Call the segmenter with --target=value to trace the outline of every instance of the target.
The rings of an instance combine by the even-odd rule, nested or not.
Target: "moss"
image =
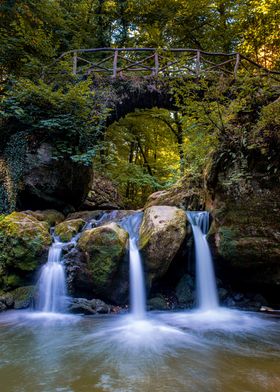
[[[148,300],[148,306],[150,310],[168,310],[168,307],[166,301],[163,296],[158,296],[153,298],[152,298]]]
[[[6,287],[16,287],[21,285],[22,283],[22,279],[18,276],[14,274],[9,274],[11,275],[5,276],[3,277],[3,281]]]
[[[92,275],[95,287],[95,289],[100,291],[109,285],[125,254],[127,249],[128,233],[121,228],[116,223],[113,223],[103,226],[83,232],[81,237],[78,243],[78,247],[88,255],[88,265]]]
[[[238,257],[237,246],[236,237],[236,233],[232,228],[228,227],[220,227],[218,232],[219,236],[219,253],[226,259],[230,259]]]
[[[185,212],[181,209],[171,206],[153,206],[145,209],[143,220],[140,228],[139,239],[139,248],[143,255],[148,272],[152,274],[154,278],[162,276],[167,271],[170,264],[177,253],[187,233],[186,218]]]
[[[40,258],[47,249],[51,242],[51,238],[48,229],[49,225],[45,222],[40,222],[35,218],[22,213],[14,212],[0,221],[0,245],[1,249],[0,258],[0,272],[2,279],[1,279],[5,289],[16,287],[24,281],[25,276],[36,269],[40,261]]]
[[[39,221],[43,221],[48,223],[49,227],[51,227],[60,223],[65,219],[64,215],[60,212],[56,210],[50,209],[46,210],[38,210],[34,211],[28,210],[23,212],[26,214],[32,216],[38,220]]]
[[[70,220],[62,222],[55,227],[55,234],[59,236],[61,241],[65,242],[69,242],[72,238],[74,236],[82,229],[86,222],[82,219],[72,219],[74,220]]]
[[[27,286],[23,287],[20,287],[10,293],[13,297],[14,301],[14,308],[17,309],[21,309],[30,307],[31,303],[32,303],[35,291],[35,287],[33,286]]]

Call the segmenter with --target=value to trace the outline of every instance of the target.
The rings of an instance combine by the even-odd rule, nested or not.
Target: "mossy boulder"
[[[187,210],[201,210],[205,203],[205,191],[202,186],[198,181],[185,176],[168,189],[158,191],[150,195],[148,198],[144,208],[147,208],[153,206],[175,206],[179,208],[183,208]]]
[[[160,295],[159,295],[150,299],[149,299],[147,304],[149,309],[152,310],[168,310],[169,308],[164,297]]]
[[[101,174],[97,172],[92,172],[92,180],[90,185],[90,189],[86,199],[82,207],[83,209],[92,210],[106,209],[111,210],[115,210],[119,209],[123,206],[123,202],[122,198],[117,189],[116,184],[114,184],[112,180]]]
[[[110,313],[111,307],[112,306],[108,305],[103,301],[98,299],[94,299],[90,300],[83,298],[72,298],[69,303],[68,308],[69,312],[77,314],[83,314],[90,315],[98,313],[103,314],[105,314]]]
[[[23,286],[4,294],[0,295],[0,302],[4,304],[5,305],[7,309],[24,309],[29,308],[32,304],[36,289],[36,287],[34,286]]]
[[[206,179],[209,194],[206,208],[212,212],[213,222],[208,236],[215,259],[218,272],[236,291],[261,293],[273,304],[279,304],[280,292],[280,225],[279,221],[280,207],[280,184],[278,170],[280,163],[279,146],[273,141],[268,155],[264,152],[260,152],[253,149],[242,154],[238,151],[238,159],[230,160],[228,154],[228,150],[222,150],[213,157],[213,161]]]
[[[69,242],[72,238],[74,236],[79,233],[80,230],[82,229],[86,222],[82,219],[74,219],[72,220],[68,220],[60,223],[56,226],[55,227],[55,235],[59,236],[60,240],[63,242]]]
[[[46,255],[48,247],[51,243],[51,237],[49,233],[49,228],[48,223],[42,221],[38,221],[35,217],[27,215],[23,213],[15,212],[4,217],[0,222],[0,246],[1,250],[0,257],[0,288],[8,289],[19,286],[29,281],[32,275],[40,263],[44,261],[42,256]]]
[[[178,283],[176,287],[176,296],[180,305],[184,305],[186,307],[193,307],[195,299],[195,294],[194,289],[195,291],[195,286],[193,277],[187,274],[184,274]]]
[[[94,211],[78,211],[71,213],[67,215],[66,220],[81,219],[82,219],[87,222],[90,220],[94,219],[98,219],[104,212],[103,210],[96,210]]]
[[[164,275],[167,271],[172,261],[175,257],[183,242],[187,232],[187,221],[185,211],[176,207],[166,206],[155,206],[145,209],[143,220],[140,228],[139,247],[144,258],[145,265],[148,273],[150,283],[154,280]]]
[[[127,291],[128,287],[128,274],[123,276],[122,264],[123,264],[128,248],[128,233],[115,223],[111,223],[106,225],[83,232],[78,242],[77,248],[84,253],[86,257],[86,267],[92,282],[92,290],[94,294],[100,295],[104,298],[114,302],[118,302],[117,298],[120,294],[115,294],[123,291]]]
[[[46,210],[38,210],[34,211],[30,210],[23,211],[24,214],[30,215],[34,217],[38,220],[40,221],[44,221],[48,223],[50,227],[57,225],[65,219],[64,215],[60,212],[56,210],[50,209]]]

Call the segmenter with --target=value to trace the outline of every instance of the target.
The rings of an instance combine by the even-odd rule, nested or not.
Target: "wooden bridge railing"
[[[139,74],[143,76],[170,76],[176,74],[187,76],[199,77],[212,72],[218,72],[237,77],[238,73],[241,69],[264,75],[280,75],[279,71],[272,71],[255,62],[239,53],[232,53],[228,54],[224,53],[207,52],[196,49],[186,49],[182,48],[168,49],[144,48],[95,48],[91,49],[78,49],[63,53],[55,62],[56,64],[62,61],[64,65],[72,63],[71,70],[74,75],[81,74],[100,74],[113,77],[113,78],[122,77],[128,74]]]

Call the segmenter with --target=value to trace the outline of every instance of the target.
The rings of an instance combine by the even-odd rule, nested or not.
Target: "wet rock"
[[[14,300],[14,309],[25,309],[30,307],[33,301],[33,299],[35,291],[35,287],[33,286],[27,286],[25,287],[20,287],[10,293],[12,296]]]
[[[1,250],[0,257],[0,286],[6,290],[20,286],[30,281],[34,272],[40,264],[46,260],[47,252],[48,248],[51,243],[51,237],[49,233],[49,226],[47,222],[39,221],[32,216],[27,215],[23,213],[14,212],[4,217],[0,222],[0,246]]]
[[[233,298],[229,297],[225,299],[224,304],[225,306],[231,308],[231,307],[235,307],[236,303]]]
[[[180,280],[177,286],[176,287],[176,294],[179,304],[184,304],[189,306],[193,305],[195,300],[194,283],[194,279],[191,275],[185,274]]]
[[[23,286],[25,287],[20,287],[16,289],[6,293],[3,293],[0,297],[0,302],[5,305],[6,309],[24,309],[28,308],[32,305],[35,292],[35,286]]]
[[[102,216],[102,214],[105,212],[102,210],[98,210],[94,211],[79,211],[72,213],[68,214],[66,218],[67,222],[69,220],[78,219],[82,219],[87,222],[93,219],[97,219]]]
[[[88,277],[88,286],[91,285],[91,292],[114,303],[120,303],[127,299],[128,285],[128,265],[127,261],[128,243],[128,233],[115,223],[111,223],[100,227],[84,231],[78,241],[77,248],[84,255],[86,262],[83,266],[83,274]],[[77,277],[78,281],[81,278]]]
[[[150,299],[149,299],[147,304],[149,309],[152,310],[168,310],[169,308],[164,297],[162,296],[156,296],[158,297],[154,297]]]
[[[153,206],[173,206],[187,210],[202,210],[205,203],[205,190],[203,190],[202,184],[197,183],[197,181],[192,180],[188,177],[184,177],[184,178],[178,181],[175,185],[170,188],[166,190],[158,191],[154,193],[149,196],[144,208],[147,208]]]
[[[108,305],[103,301],[99,299],[94,299],[90,300],[83,298],[72,298],[68,306],[68,311],[72,313],[81,313],[86,315],[97,314],[95,313],[104,314],[110,313],[111,307],[112,306]]]
[[[232,285],[233,289],[243,292],[250,290],[261,293],[273,303],[279,302],[280,294],[280,227],[279,223],[280,205],[280,191],[279,174],[275,168],[279,168],[279,146],[273,142],[269,150],[269,156],[264,152],[251,150],[243,151],[243,158],[232,160],[228,154],[228,150],[218,151],[214,157],[207,178],[207,186],[209,193],[207,204],[207,209],[212,210],[213,222],[208,236],[218,269],[227,281]],[[276,171],[266,169],[273,164]],[[268,164],[268,160],[273,158],[273,163]]]
[[[69,294],[73,296],[89,296],[93,295],[93,288],[94,286],[92,273],[88,265],[87,257],[84,252],[80,251],[76,248],[72,248],[70,252],[65,255],[63,260],[65,267],[67,279],[67,285]]]
[[[118,192],[117,188],[114,184],[113,181],[101,174],[94,171],[92,178],[92,182],[90,186],[90,190],[85,201],[83,205],[83,209],[94,210],[99,209],[103,209],[116,210],[122,208],[123,203],[120,195]]]
[[[218,294],[219,300],[223,303],[229,295],[228,289],[227,291],[225,288],[221,287],[218,290]]]
[[[0,312],[7,310],[7,307],[5,303],[0,300]]]
[[[105,211],[103,215],[101,216],[99,220],[98,225],[104,225],[104,224],[113,222],[117,223],[123,219],[124,218],[137,212],[138,211],[132,210],[113,210],[111,211]]]
[[[81,165],[75,162],[69,157],[57,158],[56,150],[55,146],[48,143],[34,143],[28,147],[25,158],[25,162],[21,185],[21,189],[18,195],[17,204],[20,209],[29,209],[34,207],[39,209],[54,208],[60,210],[68,211],[79,208],[88,194],[92,173],[91,167]]]
[[[186,220],[186,216],[184,211],[175,207],[165,206],[153,206],[155,207],[150,207],[145,210],[143,220],[140,228],[139,247],[144,259],[146,268],[149,275],[150,284],[155,279],[159,278],[165,274],[179,249],[187,233]]]
[[[244,298],[244,294],[240,293],[236,293],[235,295],[234,293],[233,299],[238,302],[238,301],[242,301]]]
[[[54,226],[60,223],[65,219],[64,215],[60,212],[56,210],[48,209],[50,210],[38,210],[34,211],[30,210],[23,211],[21,212],[34,217],[38,220],[40,221],[44,221],[48,223],[50,227]]]
[[[59,236],[60,240],[63,242],[69,242],[75,235],[79,233],[85,224],[86,222],[82,219],[74,219],[70,220],[67,220],[62,222],[55,226],[55,235]]]
[[[10,293],[12,292],[9,292],[1,294],[0,299],[1,302],[4,303],[7,308],[12,308],[14,304],[14,299],[12,294]]]

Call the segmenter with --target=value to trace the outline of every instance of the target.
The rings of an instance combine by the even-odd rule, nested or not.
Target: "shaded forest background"
[[[193,80],[183,84],[170,80],[170,89],[177,103],[177,111],[155,108],[148,110],[138,110],[106,128],[105,125],[109,110],[107,103],[112,97],[111,85],[106,85],[101,95],[92,88],[92,80],[62,72],[53,77],[42,79],[42,71],[65,51],[81,48],[116,47],[194,48],[203,50],[228,53],[238,51],[270,70],[279,70],[280,38],[279,32],[280,8],[278,0],[213,0],[127,0],[63,0],[2,0],[0,7],[1,28],[0,33],[1,131],[1,153],[12,168],[12,187],[16,187],[21,175],[21,158],[26,144],[35,139],[55,141],[57,159],[70,156],[72,160],[93,166],[94,170],[113,180],[127,207],[140,207],[150,193],[170,186],[183,178],[200,178],[204,173],[214,153],[218,151],[223,142],[223,154],[228,149],[231,160],[239,159],[235,145],[251,150],[257,148],[269,158],[270,132],[277,133],[280,124],[279,93],[279,83],[272,78],[261,78],[257,75],[246,74],[234,83],[230,78],[222,77],[199,81],[199,85]],[[140,87],[136,76],[132,77],[134,85]],[[268,170],[279,170],[268,163]],[[203,90],[203,99],[198,92]]]

